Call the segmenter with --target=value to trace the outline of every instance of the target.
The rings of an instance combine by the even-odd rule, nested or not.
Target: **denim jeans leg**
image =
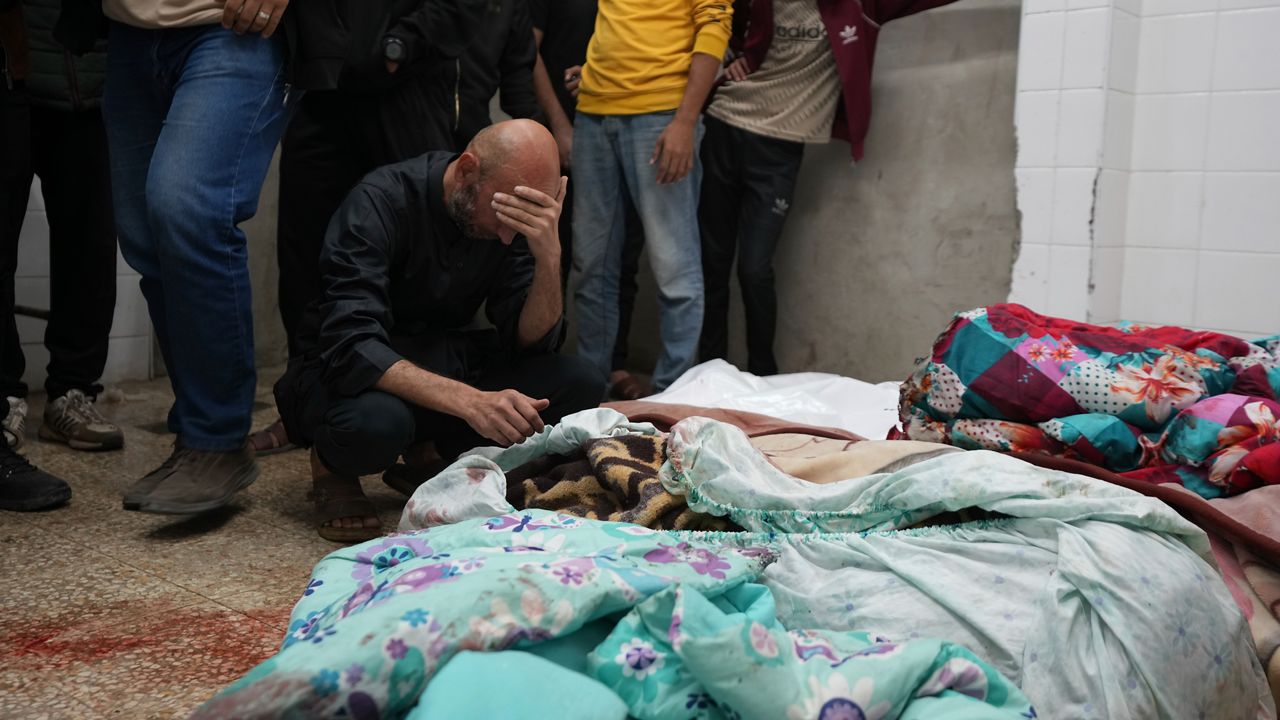
[[[573,286],[575,290],[574,313],[578,331],[578,353],[596,368],[602,381],[609,374],[618,324],[619,277],[625,229],[623,169],[619,162],[617,143],[618,119],[578,113],[575,119],[573,183],[574,203],[573,232]]]
[[[153,128],[159,107],[159,133],[113,127],[111,133],[113,163],[127,180],[126,201],[116,203],[127,260],[139,271],[178,401],[170,419],[186,448],[224,451],[241,445],[248,431],[256,382],[246,237],[237,225],[253,216],[270,159],[288,118],[282,74],[284,49],[280,39],[236,34],[216,26],[154,31],[113,29],[113,55],[117,35],[151,46],[151,68],[146,68],[147,53],[139,53],[132,78],[108,71],[108,127],[128,122],[134,114]],[[128,95],[138,92],[119,81],[148,82],[156,101],[139,110],[127,106]],[[134,237],[124,237],[135,225],[145,229]]]
[[[147,178],[156,142],[162,129],[170,99],[169,83],[161,77],[156,57],[162,36],[162,32],[144,30],[118,23],[111,23],[106,81],[103,103],[103,119],[107,131],[113,208],[120,251],[126,262],[140,274],[140,284],[166,367],[175,366],[169,350],[168,335],[160,330],[167,327],[164,296],[161,285],[158,251],[148,218],[146,191]],[[175,400],[168,416],[169,431],[177,433],[185,395],[180,386],[180,377],[169,374]]]
[[[701,172],[698,148],[703,132],[700,120],[695,135],[693,170],[678,182],[664,185],[657,184],[657,166],[649,163],[659,137],[674,117],[674,112],[619,117],[623,127],[621,157],[628,188],[644,229],[645,240],[658,288],[662,347],[653,376],[653,388],[662,391],[695,364],[704,311],[704,293],[697,211]],[[575,133],[575,164],[577,155],[577,137]]]

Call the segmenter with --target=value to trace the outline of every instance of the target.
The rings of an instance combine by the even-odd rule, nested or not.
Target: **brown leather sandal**
[[[282,419],[277,419],[275,422],[263,429],[251,434],[248,439],[250,449],[259,457],[286,452],[298,448],[288,438]]]
[[[358,478],[343,477],[332,473],[324,473],[314,477],[311,496],[315,506],[315,521],[318,534],[324,539],[341,543],[357,543],[383,536],[381,524],[375,527],[336,527],[329,524],[334,519],[377,517],[377,512],[363,491]]]

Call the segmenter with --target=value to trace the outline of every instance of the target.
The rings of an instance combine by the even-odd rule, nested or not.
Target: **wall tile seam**
[[[1098,193],[1101,174],[1105,168],[1108,108],[1111,101],[1109,93],[1112,88],[1112,80],[1113,66],[1111,53],[1116,22],[1114,13],[1119,12],[1130,14],[1117,7],[1113,0],[1107,8],[1110,12],[1106,24],[1106,36],[1102,39],[1103,69],[1102,90],[1103,98],[1101,123],[1102,127],[1090,197],[1090,203],[1088,225],[1088,238],[1089,260],[1087,264],[1085,317],[1086,321],[1092,320],[1097,314],[1094,309],[1098,289],[1096,283],[1095,251],[1098,247],[1096,222],[1099,208],[1099,197]],[[1133,134],[1132,121],[1129,130],[1129,136]],[[1124,260],[1123,253],[1119,261],[1123,266]],[[1133,165],[1131,156],[1127,165]],[[1139,44],[1142,37],[1139,31]]]
[[[1221,255],[1244,256],[1260,256],[1280,259],[1280,251],[1230,250],[1206,248],[1201,247],[1197,248],[1165,248],[1157,247],[1152,249],[1184,249],[1191,250],[1203,255]]]
[[[1203,262],[1204,244],[1206,188],[1207,183],[1202,174],[1200,188],[1198,225],[1196,232],[1197,257],[1192,270],[1191,286],[1194,290],[1192,306],[1192,323],[1201,315],[1202,304],[1210,298],[1202,297],[1199,290],[1200,268]],[[1210,58],[1209,76],[1211,80],[1216,77],[1216,63],[1218,55],[1218,44],[1219,14],[1215,12],[1208,35],[1212,42]],[[1203,141],[1202,170],[1208,167],[1212,133],[1213,103],[1213,94],[1211,90],[1209,101],[1208,118],[1206,118]]]
[[[1201,15],[1216,14],[1222,11],[1216,7],[1207,9],[1185,10],[1177,10],[1170,12],[1145,12],[1145,3],[1144,6],[1144,12],[1139,19],[1167,18],[1194,15]],[[1244,8],[1247,10],[1256,8]],[[1160,0],[1155,1],[1160,3]]]
[[[1255,14],[1280,11],[1280,5],[1271,5],[1269,6],[1261,6],[1242,8],[1233,8],[1219,9],[1215,12],[1219,15]]]
[[[1131,91],[1114,88],[1107,88],[1114,92],[1135,97],[1163,97],[1204,95],[1208,96],[1221,95],[1225,96],[1238,95],[1258,95],[1275,94],[1280,92],[1280,79],[1278,79],[1276,88],[1226,89],[1215,89],[1211,88],[1183,91]],[[1044,92],[1044,90],[1025,90],[1024,92]]]
[[[1182,175],[1201,174],[1206,176],[1217,175],[1270,175],[1275,176],[1280,175],[1280,170],[1250,170],[1246,169],[1236,170],[1227,170],[1207,169],[1203,170],[1155,169],[1149,170],[1135,170],[1127,171],[1134,174],[1155,175],[1165,174],[1163,175],[1178,174]]]

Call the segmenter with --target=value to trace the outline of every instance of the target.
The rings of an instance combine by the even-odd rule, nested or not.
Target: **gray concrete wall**
[[[1015,206],[1013,105],[1020,7],[1018,0],[962,0],[954,5],[886,24],[880,36],[873,90],[875,108],[864,160],[853,168],[845,142],[810,146],[776,264],[780,303],[777,352],[782,372],[825,370],[871,380],[900,379],[910,372],[915,358],[924,354],[955,311],[1007,299],[1018,234]],[[653,367],[657,321],[651,278],[646,278],[632,336],[632,364],[643,371]],[[741,311],[735,295],[732,361],[745,368]]]
[[[1015,210],[1013,105],[1020,6],[1019,0],[960,0],[957,4],[886,24],[880,36],[873,90],[875,108],[864,161],[853,167],[845,142],[808,147],[796,197],[776,261],[780,302],[778,357],[783,372],[821,370],[872,380],[902,379],[955,311],[1007,299],[1018,230]],[[275,219],[277,174],[273,163],[256,219],[246,223],[254,288],[255,334],[260,366],[280,364],[287,353],[276,301]],[[631,340],[631,365],[642,371],[650,371],[657,355],[657,313],[653,282],[646,263]],[[735,291],[732,327],[735,344],[730,359],[745,367],[741,310]]]

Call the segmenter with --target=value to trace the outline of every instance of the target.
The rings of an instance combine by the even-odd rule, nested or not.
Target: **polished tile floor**
[[[161,463],[169,454],[173,437],[164,433],[162,421],[172,399],[166,380],[121,384],[99,402],[103,412],[125,428],[126,449],[107,453],[83,453],[36,439],[44,397],[33,397],[24,452],[36,465],[69,481],[75,494],[69,506],[45,513],[0,513],[0,718],[183,718],[212,694],[273,653],[284,637],[292,605],[305,587],[312,565],[337,546],[318,538],[310,522],[308,455],[295,451],[261,459],[260,479],[224,510],[199,517],[166,517],[123,512],[120,493],[135,479]],[[364,482],[389,531],[395,528],[404,499],[373,477]],[[253,424],[256,429],[275,418],[269,383],[274,374],[264,373]]]

